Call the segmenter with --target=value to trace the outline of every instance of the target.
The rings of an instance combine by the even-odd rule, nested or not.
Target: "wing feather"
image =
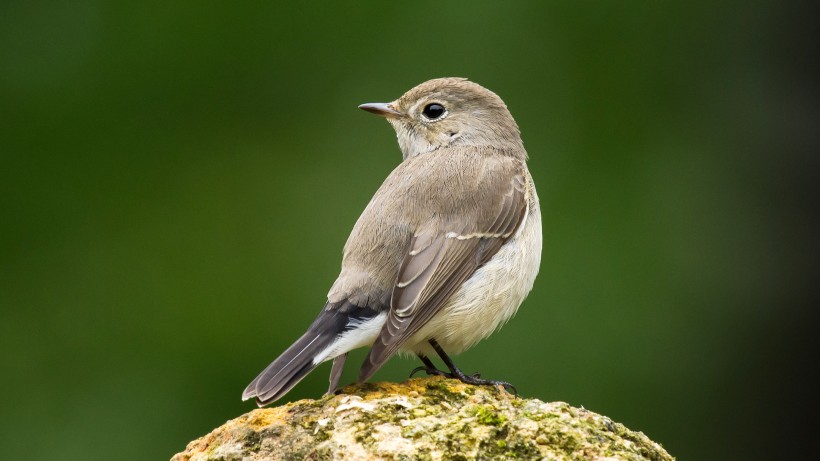
[[[491,258],[516,231],[525,218],[527,209],[526,180],[519,173],[510,179],[509,188],[498,196],[494,212],[481,222],[473,217],[473,222],[449,226],[434,222],[415,235],[411,240],[410,247],[401,264],[396,283],[392,293],[390,313],[361,370],[359,381],[367,380],[377,370],[411,337],[439,312],[449,299],[473,273]]]

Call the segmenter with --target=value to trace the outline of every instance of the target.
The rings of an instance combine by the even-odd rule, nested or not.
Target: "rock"
[[[174,456],[171,461],[240,460],[467,460],[471,459],[626,460],[674,460],[663,448],[639,432],[634,432],[604,416],[560,402],[546,403],[536,399],[521,399],[495,388],[466,385],[456,380],[434,377],[409,380],[403,383],[370,383],[343,388],[339,394],[315,400],[302,400],[274,408],[257,409],[226,423],[209,434],[188,444],[186,450]]]

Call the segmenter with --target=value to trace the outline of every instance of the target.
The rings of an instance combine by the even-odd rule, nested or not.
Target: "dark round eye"
[[[432,120],[438,119],[440,117],[445,113],[445,108],[441,104],[435,103],[430,103],[423,108],[422,114],[429,119]]]

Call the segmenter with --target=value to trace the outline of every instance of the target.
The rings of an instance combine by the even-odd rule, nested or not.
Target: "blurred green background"
[[[2,459],[166,459],[223,422],[255,407],[239,398],[244,386],[303,331],[319,310],[339,268],[342,246],[359,213],[400,156],[390,125],[355,108],[361,102],[390,101],[420,82],[439,76],[465,76],[499,93],[519,121],[543,208],[545,247],[537,286],[516,317],[503,330],[456,360],[463,369],[514,382],[524,396],[581,405],[644,432],[681,459],[749,459],[799,451],[786,435],[801,433],[790,417],[811,385],[802,376],[814,363],[803,342],[811,328],[811,285],[815,282],[817,223],[809,193],[818,145],[817,91],[809,77],[820,54],[810,35],[816,21],[808,8],[774,1],[682,2],[345,2],[318,4],[259,2],[11,2],[0,3],[0,383]],[[303,381],[285,400],[320,396],[326,387],[327,364]],[[417,362],[395,358],[375,376],[377,380],[402,381]],[[362,353],[349,362],[344,382],[353,381]]]

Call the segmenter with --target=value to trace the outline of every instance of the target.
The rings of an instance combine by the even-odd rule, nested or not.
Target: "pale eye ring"
[[[444,106],[438,103],[429,103],[423,108],[422,115],[426,118],[431,121],[439,120],[445,116],[447,112]]]

